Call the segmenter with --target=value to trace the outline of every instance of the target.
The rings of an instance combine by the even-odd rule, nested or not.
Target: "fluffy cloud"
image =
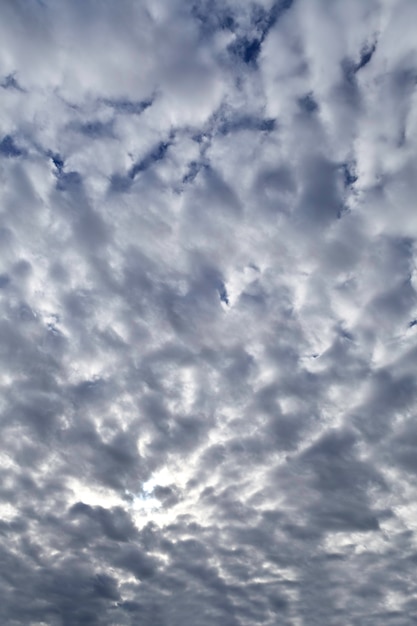
[[[0,473],[1,622],[6,624],[211,625],[410,624],[417,620],[413,571],[416,559],[415,445],[417,289],[415,193],[416,55],[414,29],[416,6],[411,0],[359,2],[312,0],[126,2],[9,1],[0,8],[0,159],[1,197],[0,254],[2,434]]]

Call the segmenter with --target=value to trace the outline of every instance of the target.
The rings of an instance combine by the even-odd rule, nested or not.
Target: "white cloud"
[[[415,7],[412,1],[333,2],[314,1],[202,2],[51,2],[6,2],[0,7],[0,174],[1,186],[0,265],[2,429],[0,552],[4,566],[1,621],[8,624],[187,624],[241,626],[252,624],[410,623],[416,613],[412,572],[415,555],[415,376],[416,280],[415,156],[416,94]]]

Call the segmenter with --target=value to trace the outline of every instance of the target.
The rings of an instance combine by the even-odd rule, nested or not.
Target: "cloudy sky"
[[[408,0],[0,0],[0,393],[1,415],[0,496],[0,623],[9,626],[254,626],[409,626],[417,623],[417,412],[417,208],[417,2]]]

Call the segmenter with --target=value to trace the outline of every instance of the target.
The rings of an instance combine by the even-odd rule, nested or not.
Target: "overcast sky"
[[[417,1],[406,0],[0,0],[0,395],[1,415],[0,496],[0,623],[6,626],[409,626],[417,623],[417,373]]]

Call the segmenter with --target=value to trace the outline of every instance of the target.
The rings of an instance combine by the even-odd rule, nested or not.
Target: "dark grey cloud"
[[[43,1],[29,3],[4,1],[0,9],[1,126],[0,131],[0,397],[0,622],[9,625],[100,625],[205,626],[383,624],[408,625],[417,621],[414,575],[416,559],[416,294],[415,141],[416,121],[415,4],[410,0],[329,3],[324,0],[190,1],[186,0],[112,3]]]

